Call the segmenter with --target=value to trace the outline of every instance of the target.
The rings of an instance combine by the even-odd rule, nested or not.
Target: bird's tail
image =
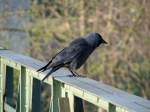
[[[47,67],[51,64],[52,60],[50,60],[45,66],[37,70],[38,73],[40,71],[43,72],[49,68]]]
[[[60,68],[61,67],[63,66],[55,66],[57,67],[53,67],[48,73],[42,80],[42,82],[49,76],[54,72]]]

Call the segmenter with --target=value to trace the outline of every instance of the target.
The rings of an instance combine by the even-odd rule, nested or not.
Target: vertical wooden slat
[[[18,89],[17,104],[16,111],[16,112],[20,112],[20,104],[21,100],[20,93],[20,77],[22,76],[19,76]]]
[[[32,112],[41,112],[41,81],[37,79],[33,78],[33,84],[32,97]]]
[[[29,96],[30,98],[29,94],[30,96],[29,90],[31,85],[29,83],[29,79],[30,81],[29,76],[27,73],[26,68],[22,66],[21,69],[21,92],[20,90],[21,94],[21,112],[29,112]]]
[[[20,90],[21,92],[21,86],[20,88],[21,84],[20,86],[21,80],[21,67],[20,65],[20,70],[18,71],[14,70],[14,74],[17,75],[18,74],[19,75],[18,82],[18,87],[17,100],[16,108],[16,112],[20,112],[21,111],[21,107],[19,106],[21,106],[20,101],[21,103],[21,97],[20,92],[21,94]]]
[[[59,98],[59,112],[70,112],[69,100],[66,96],[66,98]]]
[[[78,97],[75,96],[74,99],[74,111],[77,112],[84,112],[83,103],[82,99]]]
[[[33,84],[33,77],[30,77],[32,76],[28,74],[30,74],[29,71],[27,75],[29,75],[29,108],[30,110],[28,111],[32,112],[32,96]]]
[[[22,66],[21,68],[21,72],[19,80],[19,90],[17,104],[17,112],[29,112],[30,108],[30,98],[29,100],[30,96],[30,93],[29,92],[31,87],[29,81],[30,83],[30,78],[29,74],[27,74],[26,68]]]
[[[13,69],[12,67],[6,66],[6,91],[5,89],[6,93],[6,100],[7,104],[11,105],[12,107],[13,103],[13,78],[14,74]]]
[[[52,103],[51,101],[52,104],[50,104],[51,108],[50,107],[49,112],[59,112],[59,99],[61,96],[61,83],[57,81],[53,78],[53,81],[51,89],[52,94],[51,98],[52,96],[52,101],[51,99]]]
[[[111,103],[109,103],[109,107],[108,112],[116,112],[116,106]]]
[[[2,58],[0,58],[0,112],[3,112],[4,108],[4,102],[5,96],[4,98],[5,92],[5,82],[6,70],[6,66],[3,62],[4,59]]]
[[[30,72],[30,70],[28,69],[26,69],[26,75],[27,79],[26,84],[26,95],[28,96],[26,96],[28,107],[27,108],[28,112],[32,110],[32,105],[31,107],[32,103],[32,88],[33,84],[32,86],[33,82],[32,84],[32,78]]]
[[[0,56],[0,112],[3,112],[3,71],[2,58]]]
[[[61,98],[59,98],[59,112],[71,112],[70,110],[69,97],[68,99],[67,94],[64,88],[64,86],[61,86]]]
[[[75,112],[74,109],[74,96],[71,92],[69,93],[68,94],[69,102],[70,108],[70,112]]]
[[[20,88],[20,96],[21,100],[20,105],[21,109],[19,110],[22,112],[26,112],[26,101],[27,103],[26,98],[26,93],[25,95],[26,91],[26,87],[25,89],[26,83],[26,79],[27,81],[26,76],[26,69],[23,67],[21,67],[21,80],[20,85],[21,83]]]

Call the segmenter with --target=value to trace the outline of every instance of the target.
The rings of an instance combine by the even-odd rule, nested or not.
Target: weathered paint
[[[36,79],[37,78],[33,78],[33,84],[32,97],[32,112],[41,112],[41,81]]]
[[[3,81],[2,83],[3,79],[3,71],[2,62],[2,58],[0,58],[0,112],[3,112]]]
[[[82,78],[68,77],[69,73],[65,70],[60,69],[55,73],[53,74],[46,80],[44,82],[52,86],[52,96],[50,112],[59,112],[61,106],[60,105],[59,100],[62,98],[68,98],[69,104],[70,112],[74,112],[74,96],[76,96],[93,104],[101,108],[103,108],[109,112],[150,112],[150,101],[144,99],[127,93],[120,90],[96,81],[86,78]],[[27,112],[31,111],[31,107],[33,108],[36,104],[38,108],[40,104],[39,102],[40,100],[40,82],[47,72],[41,73],[37,73],[36,70],[45,64],[41,62],[29,57],[21,55],[16,54],[8,50],[0,50],[0,112],[3,112],[3,95],[5,91],[5,79],[6,71],[5,73],[6,65],[7,65],[11,67],[20,71],[20,77],[18,93],[17,109],[16,107],[17,112]],[[38,85],[37,86],[37,88],[32,88],[32,84]],[[31,82],[34,77],[35,79],[36,77],[37,83],[35,81]],[[31,101],[31,97],[33,100],[33,96],[36,100]],[[36,108],[35,110],[32,110],[32,112],[37,112]],[[6,107],[8,107],[8,104],[6,104]],[[35,93],[32,92],[34,91]]]
[[[62,83],[59,82],[54,79],[53,78],[52,88],[51,86],[52,97],[51,95],[52,99],[51,102],[52,100],[51,104],[52,103],[51,105],[50,112],[59,112],[59,98],[61,98],[61,87]]]

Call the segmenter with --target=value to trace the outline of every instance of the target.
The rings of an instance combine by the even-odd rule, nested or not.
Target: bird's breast
[[[76,57],[74,58],[71,64],[73,68],[78,69],[84,64],[92,52],[94,50],[88,49],[86,49]]]

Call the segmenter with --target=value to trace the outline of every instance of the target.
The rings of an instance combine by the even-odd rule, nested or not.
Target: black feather
[[[52,61],[51,59],[48,63],[48,64],[47,64],[43,67],[37,70],[38,73],[40,71],[43,72],[46,70],[47,70],[47,68],[49,65],[49,63],[50,65]]]
[[[42,82],[49,76],[54,72],[60,68],[64,66],[65,65],[58,65],[60,66],[56,66],[52,68],[51,69],[48,73],[49,74],[45,74],[47,75],[42,79]]]

